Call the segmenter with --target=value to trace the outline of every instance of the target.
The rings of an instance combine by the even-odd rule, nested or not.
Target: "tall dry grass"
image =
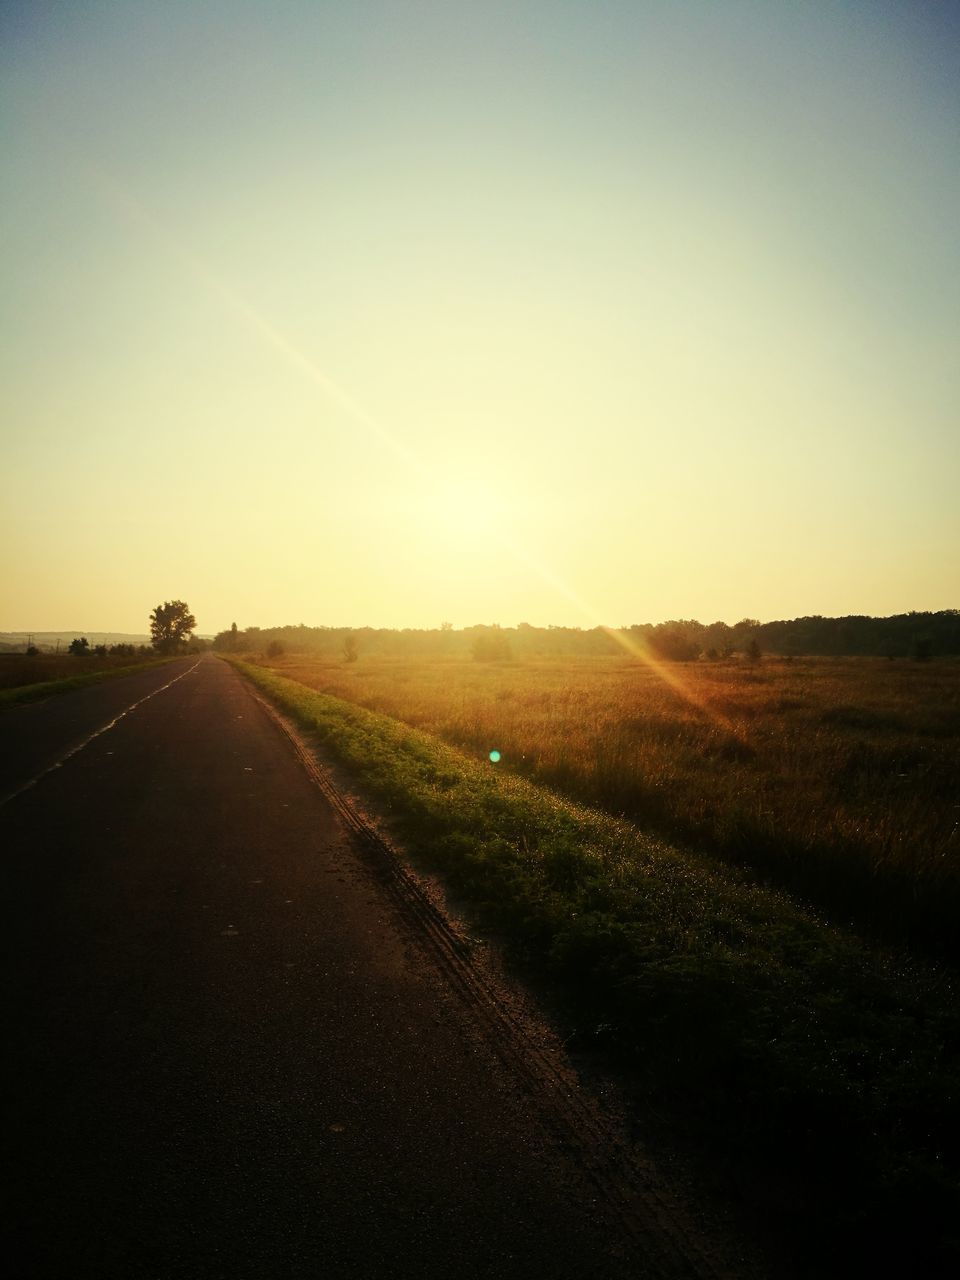
[[[157,656],[151,652],[139,653],[132,654],[110,654],[99,656],[91,653],[80,658],[69,653],[28,655],[24,654],[0,654],[0,689],[11,689],[43,682],[54,681],[122,669],[137,663],[149,661]]]
[[[833,919],[943,953],[960,954],[956,926],[960,902],[960,664],[854,659],[767,660],[755,666],[739,663],[670,664],[663,677],[637,661],[614,658],[571,659],[498,665],[469,662],[365,659],[350,665],[290,655],[266,664],[306,685],[398,718],[477,755],[500,751],[498,765],[757,872],[822,909]]]

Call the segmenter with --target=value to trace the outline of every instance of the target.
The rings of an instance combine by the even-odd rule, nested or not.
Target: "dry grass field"
[[[79,657],[68,654],[42,654],[38,655],[10,654],[0,655],[0,709],[59,695],[116,677],[121,677],[170,660],[148,651],[129,654],[90,655]]]
[[[109,654],[103,657],[91,654],[80,657],[67,653],[57,654],[41,654],[30,656],[23,654],[0,654],[0,689],[8,689],[122,669],[155,655],[134,654]]]
[[[957,895],[952,872],[951,709],[959,668],[840,663],[697,666],[654,674],[616,659],[524,664],[390,662],[362,657],[346,664],[291,657],[271,664],[298,678],[239,661],[237,667],[378,805],[389,830],[416,865],[444,879],[478,938],[493,934],[513,965],[547,980],[581,1051],[607,1056],[625,1069],[638,1116],[654,1111],[714,1166],[739,1167],[764,1194],[764,1216],[780,1222],[807,1264],[803,1275],[956,1275],[960,1132],[960,1019],[951,964],[874,942],[869,935],[908,919],[914,936],[947,952]],[[830,924],[844,898],[855,900],[862,934]],[[687,840],[658,838],[653,825],[691,832]],[[806,887],[803,894],[755,883],[762,878]],[[637,812],[636,823],[603,812],[604,807]],[[559,793],[561,789],[592,796],[589,807]],[[817,890],[822,909],[806,909]]]
[[[730,862],[741,863],[824,911],[830,918],[940,952],[954,950],[960,890],[960,663],[873,659],[806,659],[663,664],[659,671],[627,658],[573,658],[498,664],[469,661],[362,659],[351,663],[290,655],[258,661],[305,685],[400,719],[480,757],[499,750],[499,768],[512,771]]]

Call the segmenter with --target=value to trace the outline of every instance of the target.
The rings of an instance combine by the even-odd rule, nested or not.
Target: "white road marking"
[[[97,738],[112,728],[135,709],[161,692],[167,689],[195,670],[201,660],[199,659],[194,665],[171,680],[128,706],[109,722],[96,730],[82,741],[71,748],[60,758],[16,789],[0,797],[0,808],[27,790],[33,787],[45,777],[62,766],[66,761],[77,754]]]

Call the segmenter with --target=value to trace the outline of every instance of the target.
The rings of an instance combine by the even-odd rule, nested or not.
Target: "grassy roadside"
[[[898,1261],[906,1274],[944,1275],[957,1260],[957,1161],[960,1132],[960,1021],[947,972],[879,953],[800,910],[789,898],[646,836],[637,828],[474,761],[423,732],[237,660],[236,667],[288,714],[318,736],[364,788],[388,806],[396,832],[472,906],[480,920],[510,939],[515,955],[560,984],[581,1026],[635,1072],[643,1095],[719,1158],[765,1188],[763,1210],[802,1239],[818,1275],[863,1274],[867,1257],[875,1256],[883,1274]]]
[[[678,663],[656,671],[633,659],[596,657],[500,663],[369,657],[357,662],[293,653],[257,661],[316,690],[404,721],[475,757],[495,746],[505,754],[502,769],[634,823],[683,848],[695,848],[736,866],[748,865],[763,880],[813,905],[842,927],[850,924],[880,941],[960,964],[960,830],[956,791],[960,767],[960,661],[917,663],[864,659]]]
[[[117,678],[134,674],[176,660],[176,657],[159,657],[147,661],[127,666],[78,675],[57,680],[49,680],[27,685],[0,690],[0,711],[8,707],[70,692],[74,690]]]

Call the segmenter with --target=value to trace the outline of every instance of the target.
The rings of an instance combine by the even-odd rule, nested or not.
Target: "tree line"
[[[913,612],[879,619],[860,615],[837,618],[814,616],[767,622],[745,618],[734,624],[681,619],[657,623],[641,623],[619,628],[535,627],[523,622],[512,628],[487,623],[455,630],[448,622],[435,629],[387,629],[292,625],[268,628],[233,626],[214,637],[213,648],[222,652],[270,654],[302,653],[351,662],[359,656],[474,658],[481,661],[516,660],[537,657],[616,655],[628,648],[670,661],[723,660],[742,655],[757,661],[764,653],[782,656],[856,656],[928,658],[960,654],[960,609],[935,612]]]
[[[192,633],[196,628],[196,620],[186,603],[180,600],[176,600],[157,605],[150,615],[151,647],[122,643],[111,645],[99,644],[91,647],[86,637],[75,637],[68,646],[68,652],[78,657],[93,656],[104,657],[110,655],[133,656],[138,653],[142,655],[153,653],[168,655],[199,651],[206,646],[194,638]]]

